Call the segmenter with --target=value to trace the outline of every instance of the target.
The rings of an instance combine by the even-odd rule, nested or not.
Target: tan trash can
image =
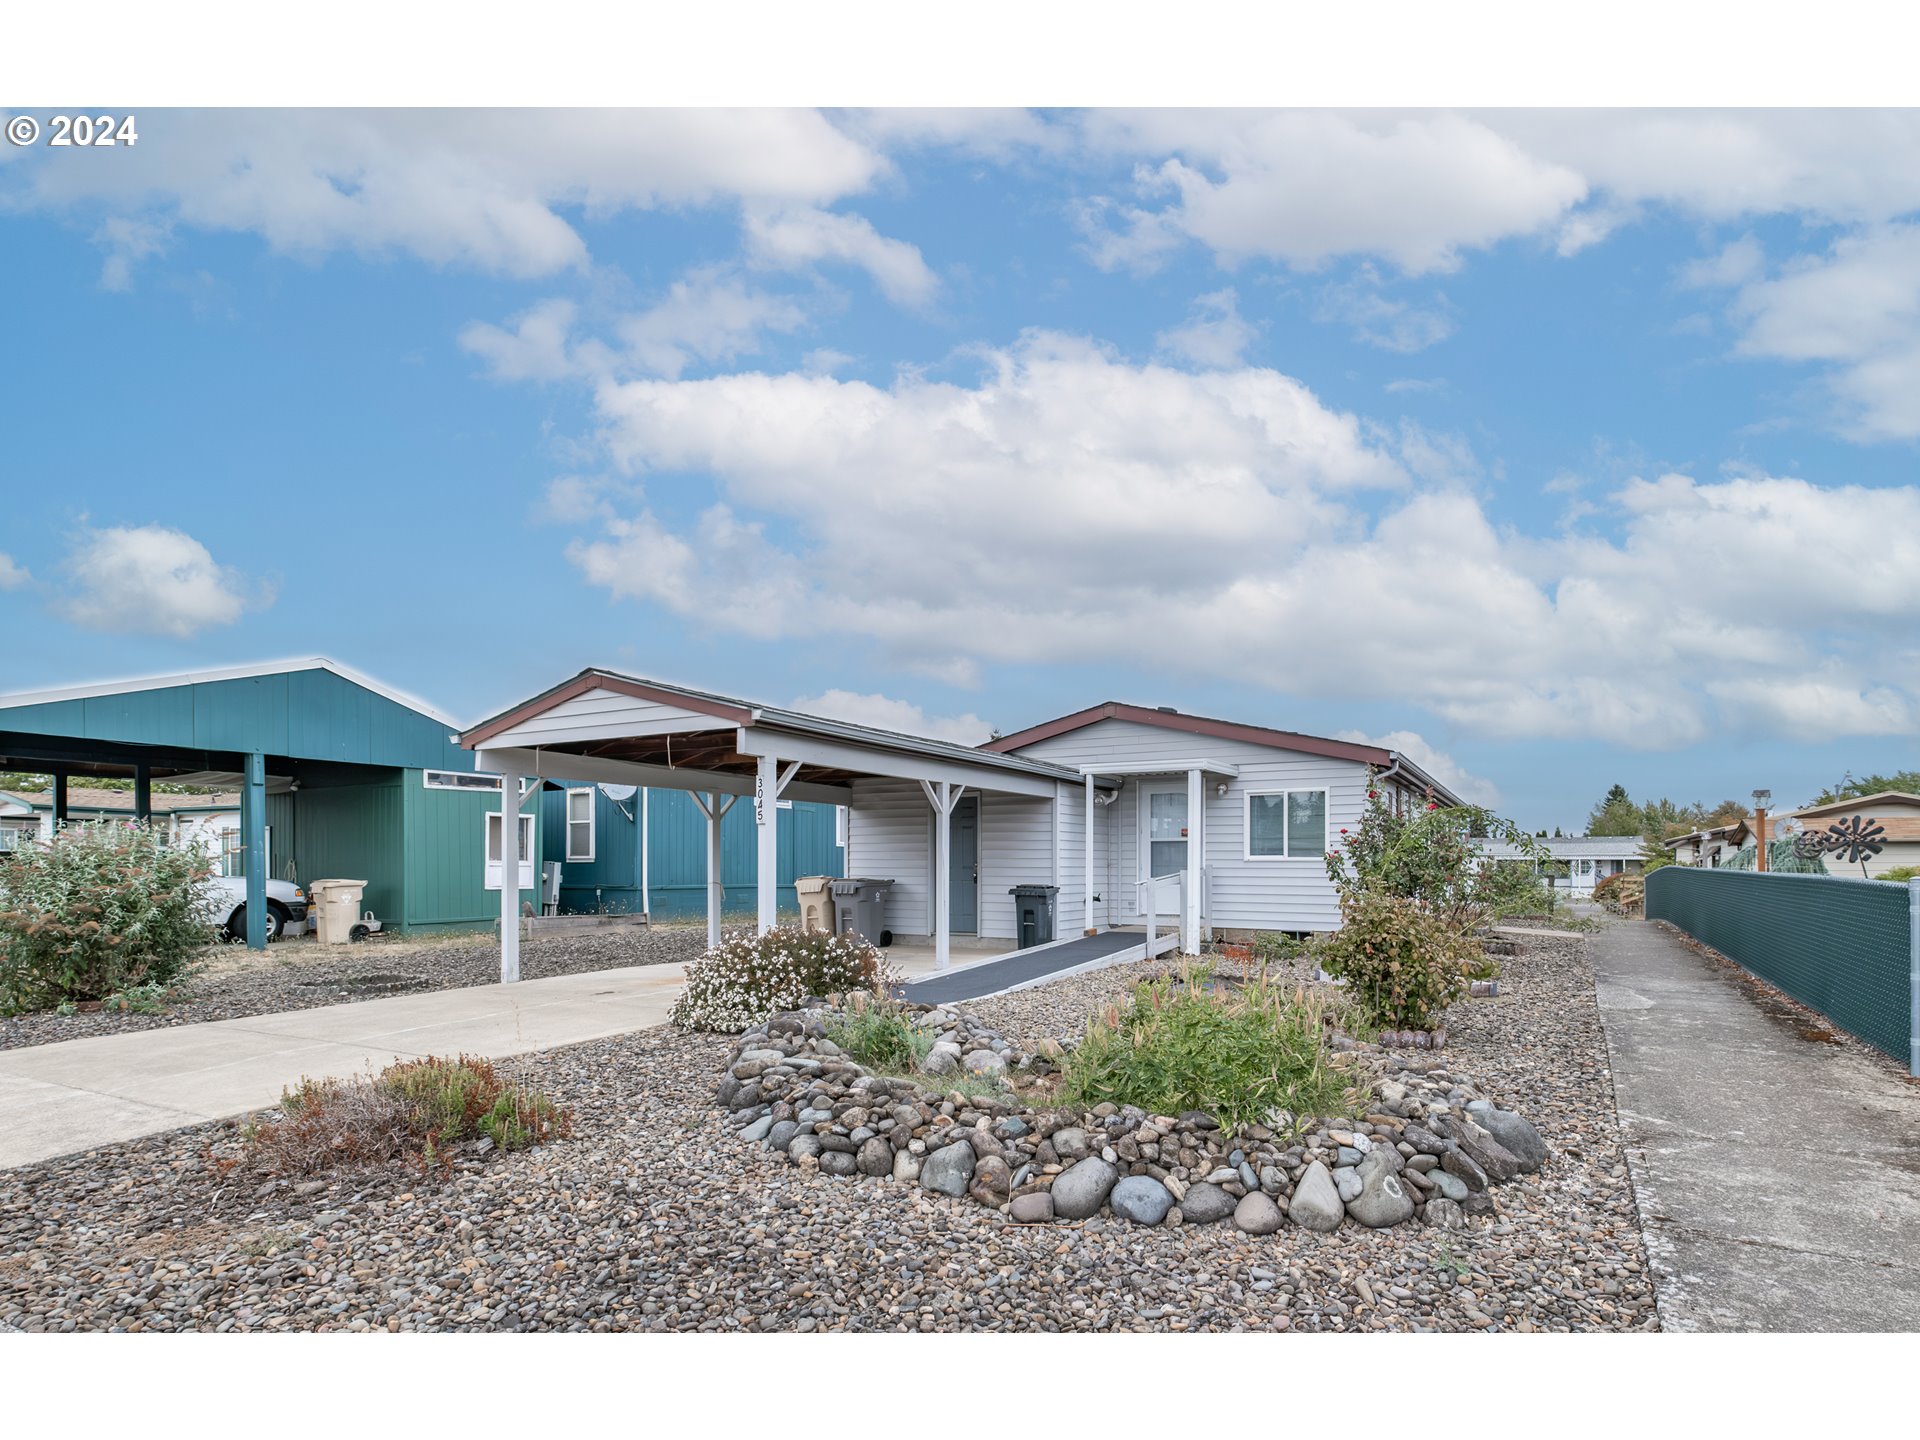
[[[799,903],[800,927],[804,932],[834,933],[834,903],[831,891],[834,878],[826,876],[797,877],[794,883]]]
[[[361,902],[367,882],[362,880],[332,879],[313,882],[309,889],[316,918],[318,944],[349,944],[352,927],[360,922]]]

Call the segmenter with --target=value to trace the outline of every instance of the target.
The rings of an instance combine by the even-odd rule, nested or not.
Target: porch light
[[[1216,793],[1218,797],[1223,799],[1227,796],[1229,789],[1229,783],[1223,780],[1217,783],[1216,788]]]

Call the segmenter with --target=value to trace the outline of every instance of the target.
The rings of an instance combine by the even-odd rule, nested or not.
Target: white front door
[[[1176,783],[1143,784],[1141,790],[1141,881],[1154,881],[1155,913],[1170,916],[1177,912],[1180,893],[1179,875],[1188,867],[1189,823],[1187,785],[1183,779]],[[1146,912],[1144,888],[1135,907],[1140,914]]]

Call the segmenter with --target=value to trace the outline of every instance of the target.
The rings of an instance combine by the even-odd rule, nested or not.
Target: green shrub
[[[1263,967],[1284,964],[1295,958],[1303,948],[1304,942],[1278,931],[1261,931],[1256,934],[1251,946],[1252,958],[1256,964]]]
[[[1342,928],[1318,941],[1321,968],[1345,982],[1355,1004],[1379,1026],[1388,1029],[1429,1029],[1443,1010],[1465,992],[1471,972],[1486,959],[1478,945],[1452,928],[1445,920],[1415,902],[1380,890],[1362,889],[1342,896]]]
[[[860,936],[803,931],[794,927],[779,927],[763,935],[743,935],[727,939],[689,967],[683,992],[670,1013],[671,1023],[684,1031],[744,1032],[775,1011],[797,1007],[804,998],[858,990],[881,993],[892,988],[879,951]]]
[[[857,1001],[828,1028],[828,1038],[866,1069],[902,1076],[918,1068],[933,1046],[934,1035],[916,1023],[898,1003],[884,996],[870,1001]]]
[[[487,1136],[502,1151],[518,1150],[571,1134],[571,1115],[541,1092],[503,1078],[488,1059],[463,1055],[450,1059],[431,1057],[394,1063],[374,1078],[316,1081],[308,1078],[283,1094],[280,1120],[250,1128],[247,1141],[258,1167],[279,1174],[305,1174],[346,1165],[372,1165],[409,1157],[428,1164],[444,1156],[445,1147]]]
[[[1161,1115],[1201,1109],[1230,1129],[1264,1120],[1274,1109],[1285,1109],[1297,1117],[1344,1114],[1352,1100],[1348,1076],[1328,1051],[1322,1002],[1258,980],[1239,988],[1212,988],[1210,971],[1200,968],[1138,985],[1129,1004],[1112,1006],[1092,1019],[1080,1044],[1064,1062],[1062,1099],[1083,1104],[1131,1104]]]
[[[1544,900],[1544,888],[1533,875],[1533,865],[1546,861],[1545,851],[1534,837],[1486,809],[1472,806],[1444,807],[1432,800],[1406,814],[1397,813],[1383,791],[1370,786],[1363,812],[1354,826],[1344,829],[1325,857],[1326,873],[1343,896],[1371,889],[1416,902],[1460,935],[1501,915],[1517,913]],[[1524,859],[1517,862],[1488,863],[1481,845],[1488,838],[1513,845]]]
[[[1920,877],[1920,866],[1906,866],[1891,868],[1875,878],[1886,881],[1905,883]]]
[[[212,941],[210,866],[197,847],[173,847],[148,826],[129,822],[86,822],[67,825],[50,843],[31,842],[12,852],[0,866],[0,1013],[14,1014],[170,985],[182,977],[203,947]]]

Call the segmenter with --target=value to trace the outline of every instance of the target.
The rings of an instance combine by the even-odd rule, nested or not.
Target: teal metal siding
[[[541,796],[541,827],[544,856],[562,864],[561,910],[565,913],[636,913],[642,908],[637,840],[642,806],[639,794],[624,803],[632,818],[596,788],[596,859],[591,863],[565,861],[565,793],[551,790]],[[707,821],[691,795],[681,791],[652,789],[646,807],[651,875],[647,890],[653,916],[663,919],[704,917],[706,910]],[[844,852],[836,842],[836,806],[798,803],[778,811],[778,904],[783,912],[798,913],[793,881],[800,875],[844,875]],[[731,808],[722,823],[722,875],[728,912],[752,912],[757,902],[757,849],[750,801],[743,798]]]
[[[390,770],[359,784],[302,788],[293,798],[295,832],[291,854],[303,886],[321,879],[353,879],[366,881],[362,904],[384,922],[402,920],[405,880],[402,839],[402,775]],[[278,872],[288,854],[275,830],[275,867]]]
[[[472,770],[473,756],[455,744],[446,725],[330,672],[311,669],[0,709],[0,732],[202,750],[263,753],[271,756],[377,765]]]
[[[500,893],[485,886],[485,814],[500,812],[499,792],[427,789],[421,771],[409,769],[402,780],[405,808],[406,928],[480,928],[498,923]],[[534,823],[534,874],[538,878],[542,856],[542,823]],[[537,904],[538,890],[522,889],[521,900]]]

